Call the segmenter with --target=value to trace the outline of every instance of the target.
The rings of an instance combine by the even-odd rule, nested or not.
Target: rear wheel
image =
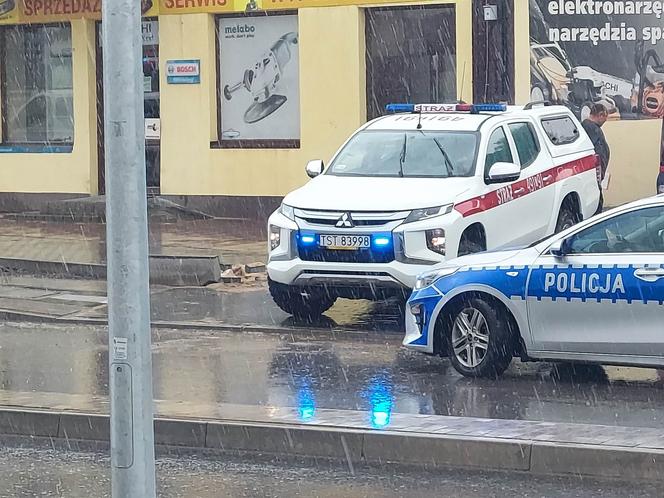
[[[507,321],[493,303],[488,303],[484,298],[471,298],[463,301],[448,317],[447,349],[451,363],[456,370],[464,376],[494,378],[502,374],[510,364],[514,351],[513,337]]]
[[[301,287],[287,285],[269,280],[268,283],[269,291],[276,305],[285,312],[298,318],[311,319],[317,318],[334,305],[336,298],[332,296],[323,289],[309,289]]]
[[[579,215],[576,209],[573,208],[570,201],[566,201],[561,208],[558,217],[555,230],[555,233],[558,233],[569,228],[573,226],[579,222]]]

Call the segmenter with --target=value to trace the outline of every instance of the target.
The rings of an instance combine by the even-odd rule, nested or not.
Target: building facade
[[[525,103],[538,94],[534,83],[538,61],[533,61],[532,13],[540,0],[495,0],[495,9],[485,13],[485,2],[476,0],[389,1],[381,0],[143,0],[143,56],[146,129],[146,172],[149,189],[160,195],[218,215],[243,216],[261,207],[268,212],[287,192],[305,183],[304,165],[310,158],[328,160],[340,144],[363,122],[379,115],[387,102],[503,101]],[[103,194],[105,165],[103,153],[103,42],[101,32],[101,0],[0,0],[0,210],[32,210],[48,200]],[[613,152],[607,204],[615,204],[652,193],[659,165],[661,118],[610,121],[605,128]]]

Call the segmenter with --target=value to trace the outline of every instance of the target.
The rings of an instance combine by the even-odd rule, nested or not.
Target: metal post
[[[147,213],[144,127],[141,16],[141,2],[134,0],[103,0],[102,5],[102,19],[104,86],[104,106],[107,226],[108,301],[109,307],[109,358],[110,368],[112,497],[117,498],[153,498],[155,494],[153,407],[150,336]]]

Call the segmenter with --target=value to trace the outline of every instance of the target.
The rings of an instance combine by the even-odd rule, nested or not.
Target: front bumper
[[[398,262],[364,264],[358,263],[343,263],[302,261],[299,257],[291,260],[281,261],[270,261],[267,268],[269,278],[277,282],[289,285],[311,286],[356,287],[395,289],[413,289],[418,274],[431,268],[427,265],[415,265]]]
[[[435,325],[439,311],[443,302],[444,296],[436,287],[430,286],[420,290],[414,291],[407,303],[405,314],[405,325],[406,331],[403,341],[403,345],[407,348],[427,353],[434,353],[434,337]]]
[[[434,228],[444,228],[448,224],[438,219],[425,220],[408,224],[407,230],[403,230],[402,219],[396,219],[383,226],[357,226],[351,229],[337,229],[333,227],[315,227],[302,220],[293,221],[276,212],[270,217],[269,224],[274,227],[280,227],[280,243],[270,254],[267,267],[269,278],[278,283],[301,286],[320,286],[363,289],[396,290],[409,293],[414,286],[418,275],[445,260],[445,256],[432,251],[427,246],[425,232]],[[311,246],[304,248],[298,238],[304,234],[315,237],[319,234],[349,234],[363,235],[390,237],[390,246],[378,249],[351,251],[327,251]]]

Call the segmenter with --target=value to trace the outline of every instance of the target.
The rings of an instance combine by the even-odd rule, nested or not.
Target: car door
[[[545,250],[531,270],[527,290],[528,318],[534,350],[584,354],[607,355],[627,361],[630,356],[652,357],[664,355],[664,243],[664,206],[649,205],[631,209],[600,220],[577,231],[564,239],[565,256],[555,257]]]
[[[517,229],[514,224],[520,212],[521,198],[515,195],[512,186],[514,182],[491,183],[488,179],[489,171],[493,165],[499,162],[515,163],[518,161],[511,135],[505,126],[501,125],[494,128],[490,133],[487,142],[483,173],[484,187],[483,193],[478,199],[491,199],[491,208],[484,211],[474,218],[469,220],[470,223],[480,222],[484,227],[486,235],[486,245],[488,250],[518,242],[526,230],[520,224]]]
[[[518,157],[518,162],[522,170],[522,174],[518,182],[513,185],[513,194],[520,197],[518,219],[520,229],[524,232],[517,242],[528,243],[546,236],[550,223],[551,213],[554,208],[555,188],[552,184],[548,184],[543,177],[552,166],[552,161],[547,151],[542,149],[533,124],[527,121],[508,122],[507,127],[512,137]]]

